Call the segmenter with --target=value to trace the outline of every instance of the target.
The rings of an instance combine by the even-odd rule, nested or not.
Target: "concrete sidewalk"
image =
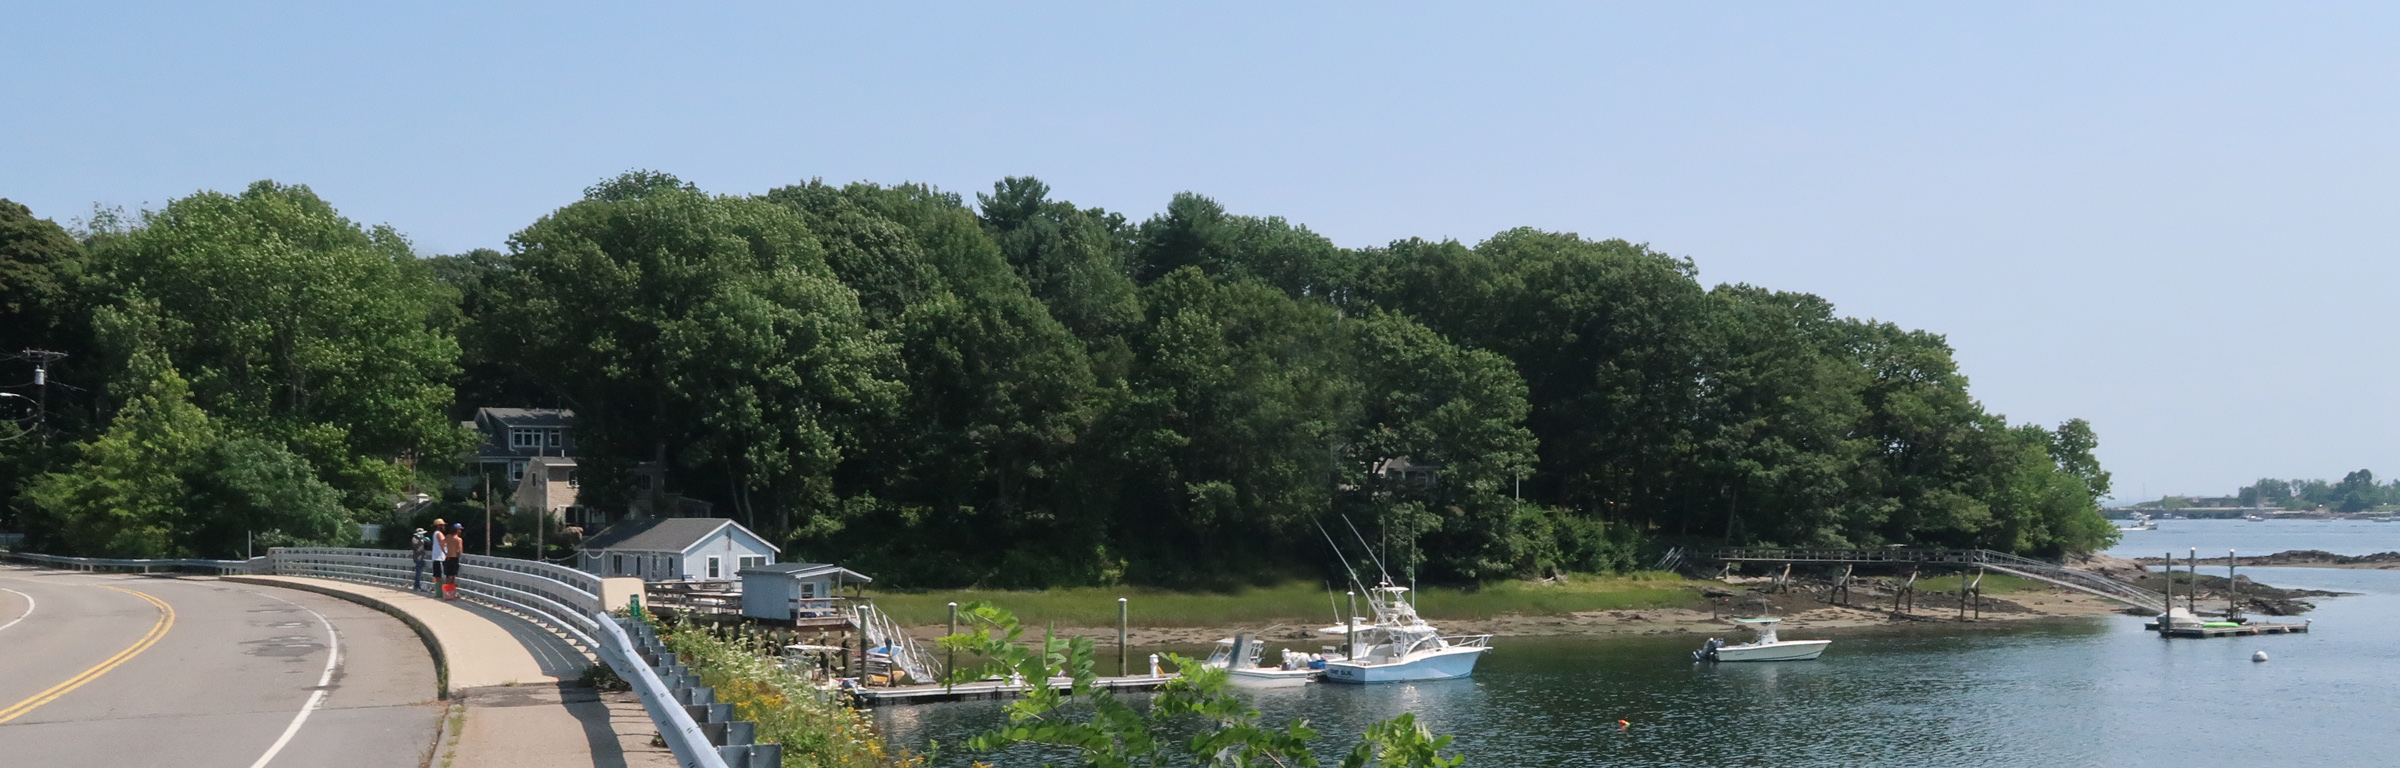
[[[560,635],[521,617],[468,601],[446,602],[424,593],[325,579],[276,576],[239,576],[225,579],[321,592],[369,605],[403,619],[425,637],[445,678],[445,694],[454,699],[453,719],[434,762],[458,768],[489,766],[571,767],[676,766],[668,749],[650,746],[656,730],[640,702],[629,694],[600,694],[576,681],[594,662]]]

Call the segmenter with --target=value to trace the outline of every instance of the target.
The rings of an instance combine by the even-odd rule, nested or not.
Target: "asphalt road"
[[[82,573],[0,566],[0,766],[173,766],[177,768],[324,766],[415,768],[425,765],[442,709],[435,699],[434,666],[417,636],[397,620],[372,609],[318,594],[202,578]]]

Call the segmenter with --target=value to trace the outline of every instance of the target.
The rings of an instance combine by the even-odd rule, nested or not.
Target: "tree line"
[[[2275,506],[2290,510],[2327,509],[2348,514],[2400,504],[2400,482],[2380,483],[2369,469],[2361,469],[2346,474],[2338,483],[2319,479],[2288,479],[2263,478],[2238,490],[2237,497],[2243,506]]]
[[[61,349],[44,433],[0,425],[10,525],[42,546],[81,553],[222,555],[247,530],[276,542],[339,541],[350,521],[382,521],[401,488],[439,486],[474,439],[455,425],[480,405],[574,409],[583,501],[601,510],[624,507],[634,463],[665,457],[670,487],[785,543],[793,556],[839,561],[906,585],[1222,584],[1316,573],[1332,561],[1324,537],[1363,538],[1396,569],[1451,582],[1635,569],[1662,544],[1978,546],[2041,555],[2106,547],[2116,534],[2096,508],[2109,489],[2089,424],[2014,425],[1975,402],[1942,336],[1839,315],[1823,298],[1746,285],[1701,286],[1693,262],[1629,242],[1518,228],[1473,244],[1415,239],[1349,249],[1282,218],[1242,216],[1189,192],[1145,220],[1061,200],[1035,178],[1007,178],[972,199],[921,185],[797,183],[758,195],[713,195],[664,173],[636,172],[608,180],[511,236],[504,249],[424,257],[397,231],[352,223],[306,187],[260,182],[236,194],[202,192],[132,216],[103,211],[69,231],[12,203],[0,205],[0,277],[11,347]]]

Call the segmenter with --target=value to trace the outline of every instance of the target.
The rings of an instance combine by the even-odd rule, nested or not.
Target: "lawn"
[[[1283,624],[1336,623],[1342,596],[1317,583],[1291,582],[1280,585],[1229,592],[1187,592],[1134,588],[1076,588],[1033,591],[964,590],[869,593],[877,605],[904,624],[925,625],[946,621],[946,603],[986,600],[1011,611],[1028,626],[1115,626],[1118,597],[1128,598],[1132,625],[1154,627],[1250,627]],[[1429,620],[1479,620],[1507,614],[1560,615],[1582,611],[1673,607],[1704,608],[1693,584],[1671,573],[1647,572],[1620,576],[1574,576],[1558,583],[1500,582],[1475,588],[1427,587],[1418,598],[1420,613]]]

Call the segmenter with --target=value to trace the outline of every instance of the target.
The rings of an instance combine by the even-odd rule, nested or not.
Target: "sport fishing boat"
[[[1342,653],[1327,655],[1323,672],[1325,681],[1357,684],[1439,680],[1469,677],[1481,655],[1491,650],[1489,646],[1490,635],[1444,636],[1420,617],[1405,596],[1409,590],[1386,582],[1368,591],[1369,603],[1376,615],[1372,624],[1364,624],[1354,616],[1349,624],[1325,628],[1319,632],[1351,636]]]
[[[1807,640],[1779,641],[1775,627],[1781,618],[1741,618],[1733,620],[1748,626],[1758,634],[1754,642],[1727,646],[1721,638],[1710,638],[1693,656],[1695,661],[1741,662],[1760,661],[1796,661],[1817,659],[1831,642],[1830,640]]]
[[[1214,652],[1202,665],[1226,670],[1232,685],[1248,688],[1276,688],[1304,686],[1316,678],[1322,665],[1316,655],[1284,649],[1279,666],[1261,667],[1259,661],[1265,646],[1250,632],[1217,641]]]

